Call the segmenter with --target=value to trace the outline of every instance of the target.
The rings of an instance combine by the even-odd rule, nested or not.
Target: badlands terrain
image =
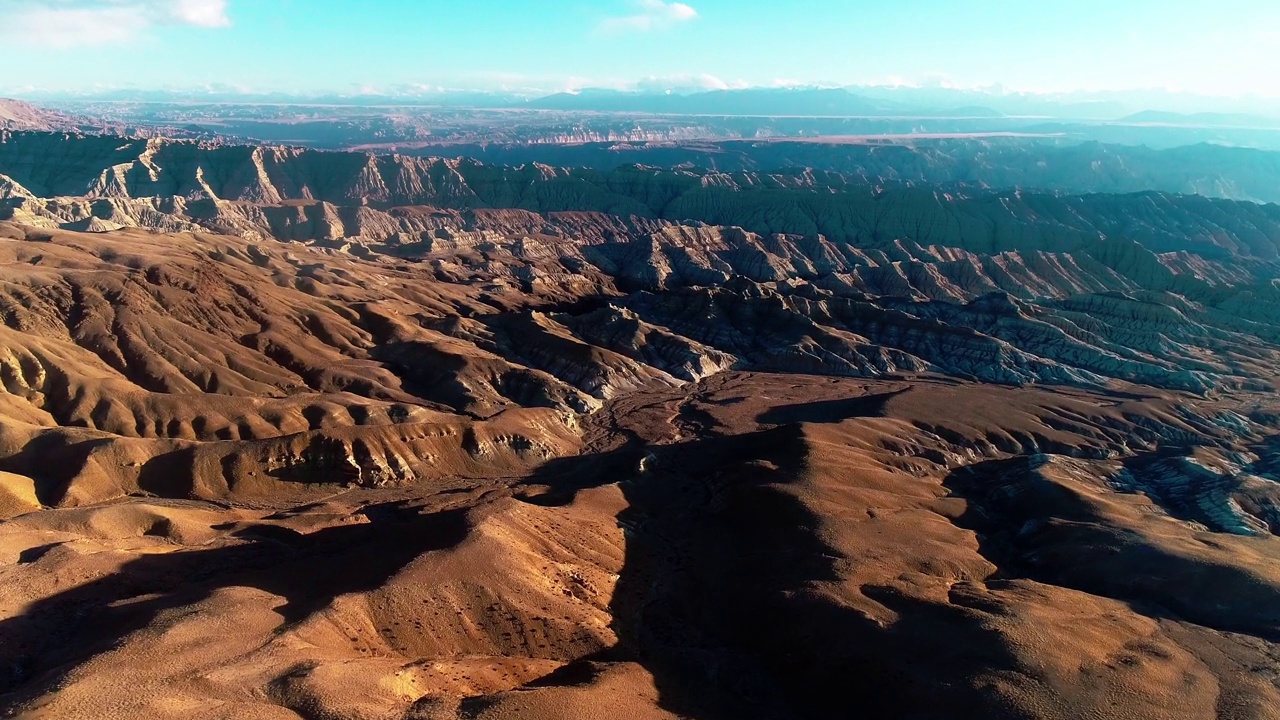
[[[1262,151],[1205,147],[1171,150],[967,140],[785,148],[827,161],[758,164],[754,151],[686,146],[671,153],[738,153],[730,168],[687,160],[548,164],[533,158],[439,158],[58,132],[0,134],[0,712],[27,718],[924,718],[1280,718],[1280,213],[1276,156]]]

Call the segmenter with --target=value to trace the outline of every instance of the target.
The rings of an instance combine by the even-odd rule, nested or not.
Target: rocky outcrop
[[[419,399],[486,417],[511,404],[590,411],[619,393],[686,382],[729,367],[783,369],[857,376],[930,370],[993,382],[1099,385],[1118,380],[1202,394],[1225,388],[1264,388],[1280,333],[1280,208],[1159,193],[1069,196],[1018,191],[953,190],[857,180],[833,171],[739,172],[630,166],[605,170],[493,166],[479,162],[176,141],[11,133],[0,144],[0,171],[8,173],[1,213],[30,227],[100,233],[125,228],[234,235],[245,239],[247,261],[274,263],[259,244],[278,240],[310,245],[321,259],[283,269],[273,280],[312,294],[327,286],[328,265],[338,258],[414,268],[486,305],[449,303],[412,323],[389,319],[380,308],[359,311],[386,328],[374,345],[340,352],[383,365],[398,381],[315,367],[299,356],[280,362],[292,375],[271,381],[356,387],[401,400],[407,379]],[[285,356],[270,332],[245,326],[237,350]],[[158,377],[145,352],[105,354],[115,367]],[[199,388],[211,378],[192,370],[181,375]],[[103,348],[121,347],[118,333],[99,342]]]
[[[804,141],[783,137],[695,142],[582,142],[571,145],[499,142],[451,147],[441,144],[414,151],[425,154],[460,153],[494,164],[517,165],[534,162],[562,166],[610,169],[626,165],[709,168],[710,183],[734,183],[758,173],[799,174],[808,169],[817,174],[835,174],[855,180],[980,189],[1018,188],[1066,193],[1127,193],[1154,191],[1260,202],[1279,202],[1280,153],[1244,147],[1200,142],[1191,136],[1169,148],[1153,148],[1150,135],[1119,144],[1024,138],[904,138],[875,142],[839,142],[835,136],[918,133],[921,120],[911,125],[820,133],[833,138],[830,142]]]
[[[74,181],[50,172],[9,182],[0,239],[0,715],[185,717],[205,706],[220,714],[332,717],[562,717],[825,717],[853,705],[874,717],[1264,717],[1274,706],[1280,614],[1280,447],[1277,443],[1280,310],[1274,208],[1150,194],[1113,197],[838,186],[818,173],[765,176],[634,168],[615,173],[404,162],[364,156],[142,142],[123,146],[82,197],[39,197],[28,187]]]
[[[116,225],[171,230],[195,227],[281,240],[324,241],[352,238],[395,243],[398,255],[437,251],[441,233],[545,234],[592,246],[589,258],[646,287],[668,283],[705,284],[731,271],[760,281],[861,271],[844,282],[890,288],[902,278],[921,296],[960,299],[999,289],[1021,297],[1140,288],[1183,291],[1183,284],[1237,284],[1271,276],[1280,257],[1280,217],[1276,207],[1149,192],[1121,195],[1064,196],[1020,191],[940,190],[796,169],[781,173],[718,173],[705,170],[625,167],[608,170],[554,168],[537,164],[501,168],[471,160],[449,160],[187,142],[11,133],[0,144],[0,173],[6,173],[4,215],[23,223],[72,228],[97,218]],[[716,236],[730,231],[700,231],[695,223],[743,229],[761,239]]]
[[[0,131],[48,131],[68,128],[73,124],[71,119],[58,113],[46,110],[26,102],[7,98],[0,98]]]

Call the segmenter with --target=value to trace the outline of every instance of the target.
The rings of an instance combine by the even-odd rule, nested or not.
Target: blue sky
[[[250,90],[358,92],[413,85],[466,89],[520,89],[550,91],[590,86],[724,87],[783,84],[943,83],[969,88],[998,83],[1016,90],[1051,92],[1159,87],[1206,94],[1280,96],[1280,2],[1273,0],[789,0],[467,0],[0,0],[0,43],[10,51],[9,72],[0,81],[0,89],[35,91],[83,90],[124,86],[185,89],[220,83]]]

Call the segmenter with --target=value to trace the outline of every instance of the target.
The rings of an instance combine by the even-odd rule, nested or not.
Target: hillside
[[[0,130],[47,131],[66,129],[71,125],[67,118],[56,113],[44,110],[29,103],[14,99],[0,98]]]
[[[832,163],[878,162],[876,177],[835,169],[581,168],[39,133],[4,133],[0,157],[0,712],[18,717],[189,718],[816,718],[852,706],[872,717],[1271,719],[1277,705],[1280,531],[1280,206],[1154,189],[1126,155],[1132,194],[999,188],[971,179],[926,183],[963,153],[958,147],[850,149]]]
[[[1225,314],[1169,294],[1103,292],[1028,303],[991,295],[970,303],[856,299],[801,282],[732,278],[715,287],[623,293],[614,274],[543,251],[529,238],[434,252],[420,261],[224,236],[122,230],[88,234],[1,224],[4,365],[1,552],[3,705],[31,716],[484,717],[753,717],[806,716],[850,697],[872,712],[995,714],[1010,717],[1128,717],[1160,706],[1183,717],[1211,717],[1226,697],[1241,717],[1265,717],[1274,691],[1255,679],[1276,621],[1274,456],[1274,324],[1229,331]],[[1215,377],[1216,391],[1203,397],[1104,379],[1142,368],[1154,383]],[[1047,372],[1042,381],[1083,387],[1015,387],[1030,378],[983,373]]]
[[[518,207],[531,210],[569,209],[603,211],[609,209],[607,197],[562,198],[559,206],[550,204],[546,189],[571,183],[592,185],[647,205],[649,214],[661,214],[661,204],[676,190],[663,188],[664,195],[635,197],[647,188],[627,189],[637,176],[635,165],[648,170],[646,184],[679,188],[694,185],[756,185],[823,190],[863,186],[927,186],[951,190],[1024,190],[1064,194],[1159,192],[1268,203],[1280,201],[1280,153],[1200,144],[1165,150],[1102,144],[998,139],[903,140],[899,142],[790,141],[654,143],[489,144],[432,147],[448,157],[319,151],[279,146],[35,133],[4,133],[0,135],[0,172],[39,196],[135,197],[176,196],[271,202],[306,199],[373,206],[426,204],[441,207]]]

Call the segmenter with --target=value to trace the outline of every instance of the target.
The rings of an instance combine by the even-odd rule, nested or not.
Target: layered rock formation
[[[601,342],[628,359],[650,358],[660,374],[683,379],[699,378],[708,368],[804,366],[812,371],[859,375],[936,370],[994,382],[1103,385],[1111,379],[1203,393],[1219,387],[1266,387],[1280,303],[1273,281],[1280,263],[1280,216],[1274,206],[1156,193],[1068,196],[858,184],[839,173],[728,173],[631,167],[602,171],[541,166],[495,167],[476,162],[178,142],[17,134],[0,145],[9,218],[29,225],[94,232],[132,226],[169,232],[213,230],[259,241],[293,239],[347,257],[428,261],[436,281],[485,282],[551,302],[615,301],[606,313],[564,319],[536,318],[518,329],[459,323],[437,329],[524,367],[554,369],[569,346],[522,357],[512,349],[528,329],[586,344]],[[606,380],[565,371],[570,385],[605,398],[649,382],[648,372],[619,366],[603,369]],[[618,325],[653,328],[624,343],[613,336]],[[591,400],[553,392],[566,407],[589,408]],[[671,352],[646,349],[647,338],[661,339]],[[63,158],[39,151],[52,140]]]
[[[634,167],[605,171],[66,136],[62,157],[36,152],[35,135],[8,135],[0,146],[5,219],[0,233],[0,712],[29,717],[530,718],[811,718],[847,714],[1024,718],[1273,718],[1280,701],[1277,637],[1280,407],[1274,400],[1280,356],[1280,216],[1274,206],[1169,194],[1079,195],[861,184],[836,173],[726,173]]]
[[[308,151],[277,146],[167,139],[140,127],[129,140],[102,134],[86,136],[20,132],[0,136],[0,171],[36,184],[41,195],[164,195],[211,194],[225,200],[318,199],[341,204],[367,197],[371,203],[447,205],[452,200],[508,207],[517,196],[528,210],[576,198],[564,192],[531,194],[505,186],[539,175],[547,168],[580,168],[571,177],[629,195],[658,212],[657,197],[627,193],[624,186],[635,179],[626,172],[634,167],[680,169],[675,177],[697,176],[707,186],[842,187],[867,184],[924,186],[932,188],[980,190],[1019,188],[1065,194],[1157,192],[1260,202],[1279,202],[1280,152],[1202,144],[1161,150],[1103,143],[1005,138],[977,139],[954,138],[867,142],[765,140],[715,143],[569,143],[437,145],[406,155]],[[654,182],[679,188],[689,182],[668,178]],[[444,158],[470,157],[471,162],[451,165]],[[60,169],[53,178],[42,175],[49,169]],[[527,168],[518,174],[499,168]],[[65,122],[50,127],[61,129],[73,127]]]
[[[0,130],[39,131],[49,131],[69,128],[72,124],[69,118],[60,114],[42,109],[23,101],[5,98],[0,98]]]

